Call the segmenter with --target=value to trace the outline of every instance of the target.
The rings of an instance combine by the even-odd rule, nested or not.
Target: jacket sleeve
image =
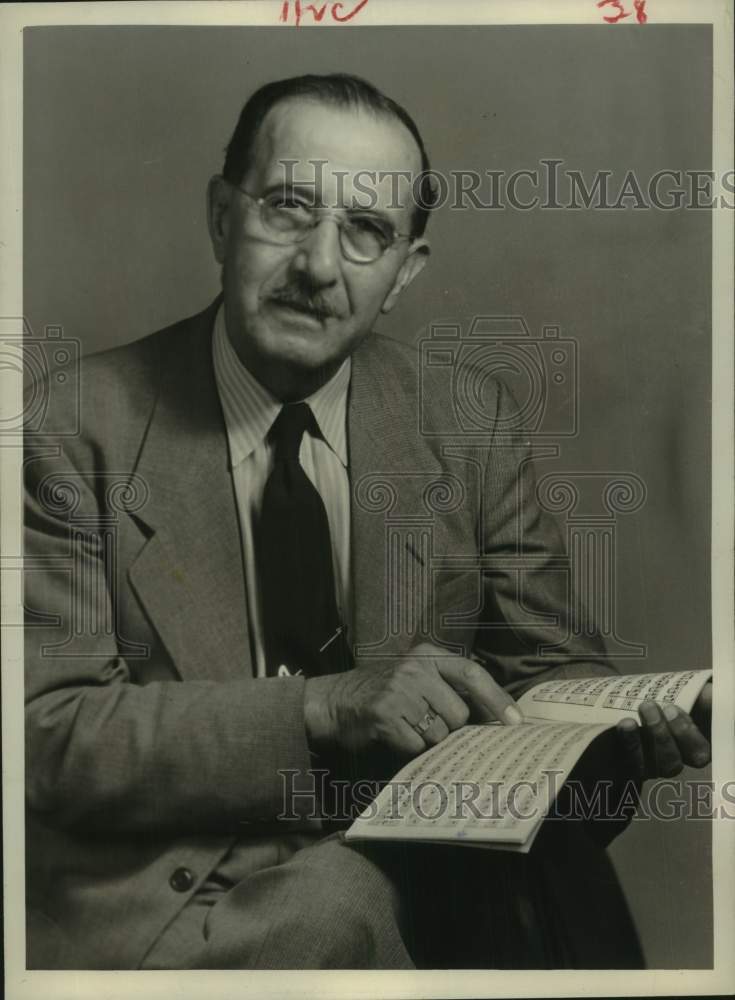
[[[475,653],[492,673],[516,698],[540,681],[618,673],[605,658],[605,646],[598,631],[584,614],[585,628],[574,630],[570,567],[559,527],[553,516],[540,508],[536,493],[536,481],[530,441],[520,432],[497,434],[487,453],[478,530],[482,554],[491,567],[484,575],[482,618],[475,637]],[[498,381],[496,427],[509,427],[517,407],[508,388]]]
[[[483,620],[493,626],[477,629],[474,651],[494,677],[517,698],[538,683],[554,679],[613,675],[619,672],[605,656],[605,644],[579,594],[572,594],[572,571],[557,521],[538,504],[534,465],[529,441],[519,434],[505,436],[489,450],[484,479],[483,510],[480,529],[483,553],[497,563],[485,579]],[[572,775],[590,794],[607,780],[611,804],[639,786],[621,753],[613,731],[600,737],[580,760]],[[630,810],[600,823],[590,816],[583,823],[587,835],[604,848],[627,827],[631,817]],[[517,409],[508,389],[498,382],[498,415],[506,426],[507,415]],[[577,630],[571,600],[575,600]]]
[[[297,677],[283,680],[180,681],[170,672],[147,673],[130,659],[112,627],[121,593],[111,593],[111,578],[128,587],[123,567],[114,573],[104,538],[105,511],[90,476],[81,476],[68,460],[46,460],[43,446],[33,442],[26,450],[25,575],[26,772],[28,805],[46,824],[79,831],[222,832],[237,830],[241,823],[274,819],[283,811],[284,769],[306,772],[311,765],[303,720],[303,680]],[[84,455],[84,468],[95,467],[92,451]],[[74,508],[74,529],[72,534],[68,511]],[[308,811],[307,797],[294,805]]]

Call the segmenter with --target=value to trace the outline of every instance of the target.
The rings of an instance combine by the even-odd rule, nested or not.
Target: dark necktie
[[[347,669],[347,644],[336,604],[331,542],[327,516],[321,497],[299,463],[299,450],[305,430],[319,432],[309,405],[302,402],[283,406],[270,432],[275,446],[274,466],[265,486],[256,542],[267,670],[269,676],[278,675],[279,667],[285,666],[291,675],[300,672],[307,677]]]

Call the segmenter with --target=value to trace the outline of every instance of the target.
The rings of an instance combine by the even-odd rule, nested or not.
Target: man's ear
[[[403,291],[418,275],[422,271],[428,260],[430,249],[428,242],[422,239],[414,241],[398,273],[394,284],[383,303],[380,311],[387,314],[395,305]]]
[[[221,175],[214,175],[209,182],[207,190],[207,219],[209,232],[215,258],[220,265],[224,263],[230,221],[229,212],[231,193],[231,188]]]

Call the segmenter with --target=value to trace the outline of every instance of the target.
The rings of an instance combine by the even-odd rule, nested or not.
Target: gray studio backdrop
[[[44,28],[25,31],[24,180],[24,297],[26,317],[37,335],[49,324],[80,340],[85,353],[130,341],[204,307],[218,291],[218,274],[209,250],[205,214],[205,182],[221,168],[222,154],[242,103],[253,88],[278,76],[343,69],[368,78],[414,112],[438,171],[538,169],[541,158],[558,159],[591,181],[595,170],[613,170],[618,186],[629,169],[645,181],[659,169],[707,170],[711,162],[711,36],[703,26],[650,26],[635,30],[600,27],[405,28],[298,30],[229,28]],[[383,333],[414,342],[440,321],[468,326],[475,315],[521,315],[535,337],[549,324],[577,342],[579,354],[579,434],[562,442],[561,456],[544,471],[629,472],[644,480],[648,497],[637,513],[617,517],[616,629],[619,638],[646,646],[647,656],[619,662],[625,672],[711,666],[709,560],[711,219],[707,210],[546,211],[454,211],[444,207],[431,222],[432,263],[382,326]],[[707,822],[636,823],[612,848],[652,967],[699,967],[711,964],[711,889]]]

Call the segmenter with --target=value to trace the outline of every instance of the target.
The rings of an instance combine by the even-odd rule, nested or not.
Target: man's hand
[[[313,749],[335,747],[357,751],[376,743],[398,752],[413,756],[442,741],[448,734],[466,723],[472,710],[481,721],[498,720],[509,725],[522,722],[522,716],[514,701],[479,664],[423,643],[397,664],[359,666],[345,673],[310,678],[305,685],[305,717],[308,740]]]
[[[624,720],[617,725],[619,737],[630,758],[635,776],[640,779],[660,777],[671,777],[681,772],[684,766],[704,767],[711,759],[709,737],[712,703],[712,685],[710,681],[704,687],[690,715],[667,703],[663,708],[654,702],[643,702],[639,712],[641,723],[639,727],[632,718]]]

